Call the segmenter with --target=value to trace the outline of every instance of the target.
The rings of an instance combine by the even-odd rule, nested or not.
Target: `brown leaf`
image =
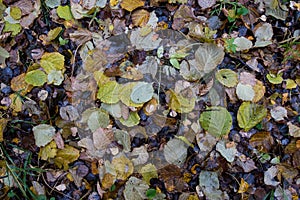
[[[122,0],[121,5],[122,8],[130,12],[139,7],[145,6],[144,5],[145,2],[141,0]]]
[[[265,152],[269,152],[271,150],[272,146],[274,143],[273,138],[270,133],[271,132],[259,132],[255,134],[250,138],[250,145],[259,150]]]
[[[27,74],[23,73],[18,76],[14,77],[11,81],[11,89],[16,92],[20,92],[21,95],[25,95],[28,91],[30,87],[31,88],[25,81],[25,75]]]
[[[216,0],[198,0],[198,3],[202,9],[210,8],[211,7],[215,5],[216,4]]]
[[[3,134],[5,127],[6,129],[7,122],[10,120],[3,118],[1,118],[0,121],[0,142],[3,142]]]
[[[86,29],[80,29],[74,32],[69,34],[70,36],[70,40],[71,40],[77,44],[77,45],[81,45],[92,39],[92,33]]]
[[[110,130],[105,129],[101,128],[98,128],[93,134],[93,143],[96,149],[106,149],[107,145],[109,145],[112,141],[114,137],[113,134],[114,133]]]
[[[132,22],[134,26],[138,26],[142,27],[146,25],[149,19],[150,15],[150,14],[147,10],[143,9],[139,9],[139,10],[134,11],[132,15]]]

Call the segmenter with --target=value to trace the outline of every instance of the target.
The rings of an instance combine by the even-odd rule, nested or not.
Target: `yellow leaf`
[[[121,5],[122,8],[130,12],[139,7],[145,6],[144,5],[144,1],[140,0],[122,0]]]
[[[7,122],[10,120],[3,118],[1,118],[0,121],[0,142],[3,142],[3,135],[5,127],[6,129]]]
[[[33,87],[29,87],[31,86],[25,82],[25,73],[23,73],[18,76],[14,77],[11,81],[11,89],[16,92],[18,92],[22,95],[26,95],[26,93]]]
[[[57,52],[54,52],[50,53],[44,53],[41,59],[40,63],[42,67],[46,72],[48,75],[52,70],[56,70],[58,71],[62,70],[62,72],[65,68],[64,67],[64,56]]]
[[[121,157],[117,157],[112,160],[112,166],[113,166],[115,170],[117,175],[116,176],[117,179],[125,180],[132,174],[134,169],[133,164],[128,158],[124,156],[119,156]]]
[[[60,27],[56,27],[58,28],[55,28],[49,31],[47,35],[47,40],[50,41],[51,41],[57,38],[57,37],[60,33],[62,30],[62,28]]]
[[[253,97],[252,102],[258,102],[264,95],[265,91],[265,87],[261,81],[257,81],[255,85],[254,84],[253,89],[255,93],[254,99]]]
[[[239,193],[243,193],[247,192],[249,185],[242,177],[240,185],[238,192]]]
[[[59,149],[57,152],[57,154],[54,160],[54,162],[59,168],[63,167],[65,169],[63,170],[67,170],[69,167],[68,165],[73,162],[77,160],[79,157],[79,150],[71,146],[67,145],[66,144],[64,149]]]
[[[43,160],[48,160],[50,158],[54,158],[56,156],[57,152],[57,147],[55,141],[51,141],[49,144],[44,147],[41,148],[39,153],[39,157]]]
[[[11,110],[12,108],[14,112],[18,112],[22,111],[22,101],[20,96],[15,93],[12,94],[8,97],[10,98],[12,102],[10,106]]]
[[[150,15],[150,14],[147,10],[143,9],[139,9],[141,10],[137,10],[133,12],[132,17],[132,21],[134,26],[138,26],[142,27],[146,25],[149,19]]]
[[[295,81],[291,79],[284,80],[286,81],[286,89],[293,89],[297,87],[297,85]]]

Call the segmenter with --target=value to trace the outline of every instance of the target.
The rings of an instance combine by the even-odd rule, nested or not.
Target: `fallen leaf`
[[[148,160],[149,159],[149,155],[145,146],[141,146],[141,147],[134,148],[131,153],[130,156],[134,158],[132,159],[131,159],[134,166],[141,165],[145,164]]]
[[[251,85],[239,83],[236,88],[236,93],[239,99],[240,99],[244,101],[252,101],[254,99],[255,95],[255,91],[253,89]]]
[[[121,88],[121,86],[115,81],[109,81],[104,84],[105,85],[100,85],[99,88],[97,95],[97,98],[101,100],[103,102],[109,104],[114,104],[118,102],[119,100],[119,95]]]
[[[207,132],[215,137],[221,137],[228,134],[230,131],[232,124],[232,118],[230,114],[225,107],[216,106],[214,107],[208,107],[200,116],[200,121],[201,127],[207,131]]]
[[[146,192],[148,190],[149,186],[143,181],[135,177],[130,177],[128,181],[126,182],[124,191],[123,192],[125,199],[126,200],[142,200],[147,199]]]
[[[215,5],[216,4],[216,0],[198,0],[198,3],[202,9],[210,8],[211,7]]]
[[[48,52],[44,53],[42,57],[40,62],[41,66],[45,71],[48,75],[52,70],[58,70],[56,71],[64,70],[64,56],[57,52],[47,53]]]
[[[278,122],[279,121],[281,121],[285,119],[286,117],[287,119],[287,111],[284,107],[280,106],[275,106],[277,107],[272,108],[270,112],[273,119]]]
[[[251,49],[253,45],[251,41],[248,39],[244,37],[237,37],[236,39],[235,37],[233,44],[236,45],[236,51],[243,51]]]
[[[158,175],[157,170],[155,166],[156,165],[151,164],[147,164],[145,165],[141,168],[139,172],[142,176],[144,181],[148,184],[150,184],[150,180],[153,178],[158,178]]]
[[[268,170],[264,172],[264,183],[267,185],[276,186],[280,184],[280,182],[274,180],[274,179],[277,175],[279,170],[278,170],[277,166],[271,166]]]
[[[148,101],[153,98],[152,97],[154,92],[154,90],[151,83],[143,82],[138,82],[132,89],[132,91],[130,95],[130,99],[135,103],[139,104],[144,103]]]
[[[0,121],[0,142],[3,142],[3,134],[7,124],[9,120],[4,118],[1,118]]]
[[[168,163],[176,165],[180,167],[183,165],[187,156],[187,147],[186,143],[181,140],[177,139],[172,139],[165,145],[164,150],[164,156],[166,160]]]
[[[87,122],[88,124],[89,129],[93,132],[97,130],[97,129],[101,127],[102,128],[106,128],[109,124],[110,122],[109,115],[105,112],[100,109],[96,109],[98,110],[93,111],[88,118]]]
[[[67,121],[74,121],[78,119],[80,117],[78,111],[74,106],[70,105],[69,106],[65,106],[60,108],[60,115],[62,118],[63,119]]]
[[[250,145],[254,148],[258,149],[258,150],[266,153],[270,151],[271,150],[274,143],[274,141],[272,135],[271,136],[270,132],[258,132],[251,136],[250,140],[249,141]]]
[[[218,72],[216,74],[216,79],[222,84],[227,87],[232,87],[236,86],[238,82],[238,78],[237,74],[233,71],[229,69],[220,69],[222,70],[218,70]]]
[[[121,4],[121,8],[122,8],[130,12],[131,12],[137,8],[140,7],[144,6],[144,4],[145,2],[141,0],[122,0],[120,6]]]
[[[55,157],[57,154],[57,147],[55,141],[52,141],[44,147],[41,147],[39,153],[39,157],[43,160],[47,160],[51,158],[55,158]]]
[[[134,26],[139,26],[141,27],[146,26],[147,23],[149,19],[150,15],[150,14],[147,10],[143,9],[139,9],[141,10],[137,10],[133,12],[131,16],[132,18],[132,22]]]
[[[106,149],[109,144],[113,141],[113,132],[110,130],[104,129],[100,127],[95,131],[93,133],[93,143],[94,147],[98,150],[102,149]]]
[[[227,148],[224,141],[219,141],[216,146],[216,150],[229,162],[233,162],[235,158],[235,157],[238,152],[235,145],[229,148]]]
[[[57,70],[54,70],[50,71],[50,72],[47,77],[48,79],[48,84],[52,84],[53,82],[53,84],[59,86],[57,85],[61,85],[64,79],[64,76],[62,71]]]
[[[26,72],[25,78],[25,82],[28,84],[35,86],[41,86],[45,83],[47,82],[47,75],[42,71],[38,69],[36,70],[31,71],[27,73]]]
[[[294,137],[300,137],[300,127],[299,127],[295,125],[290,122],[286,123],[288,124],[289,130],[289,135],[290,135]]]
[[[248,188],[249,188],[249,184],[242,178],[241,177],[241,182],[239,188],[238,193],[243,193],[247,192]]]
[[[64,167],[64,170],[66,170],[70,167],[68,165],[73,162],[77,160],[78,159],[80,154],[79,155],[79,150],[69,145],[65,145],[65,148],[63,149],[58,149],[56,157],[54,159],[54,163],[60,168]]]
[[[264,117],[266,117],[267,113],[267,109],[263,106],[261,105],[255,104],[248,102],[243,102],[239,108],[237,116],[238,123],[240,127],[244,129],[246,131],[248,131],[255,126],[260,122],[261,122]]]
[[[41,124],[36,126],[32,128],[35,140],[35,142],[36,146],[41,147],[46,145],[52,141],[56,131],[54,127],[46,124]]]
[[[73,16],[69,5],[65,5],[67,6],[58,6],[56,10],[57,11],[57,15],[61,18],[67,20],[72,20],[73,18]]]
[[[140,118],[137,112],[130,112],[130,113],[127,119],[122,118],[124,117],[120,118],[120,122],[124,125],[128,127],[132,127],[139,124],[140,120]]]
[[[122,180],[126,180],[133,172],[134,168],[133,164],[128,158],[123,155],[119,156],[121,157],[117,157],[113,158],[113,159],[111,163],[113,167],[116,172],[116,178]]]
[[[254,34],[256,38],[255,46],[253,47],[264,47],[268,45],[272,44],[272,42],[271,40],[273,36],[273,32],[272,25],[268,23],[261,23],[257,25],[256,25],[254,29]]]

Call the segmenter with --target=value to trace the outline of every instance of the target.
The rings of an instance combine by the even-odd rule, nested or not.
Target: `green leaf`
[[[64,45],[68,43],[68,40],[66,39],[61,38],[63,37],[59,37],[59,41],[60,45]]]
[[[216,79],[222,84],[227,87],[233,87],[237,85],[238,81],[238,77],[236,73],[232,70],[228,69],[223,69],[219,70],[216,74]]]
[[[140,120],[140,118],[137,112],[130,112],[128,119],[125,120],[124,118],[120,118],[120,122],[124,125],[128,127],[132,127],[138,124],[139,124]]]
[[[225,107],[215,106],[214,107],[210,107],[205,110],[201,115],[199,120],[202,127],[204,129],[210,134],[216,137],[221,137],[229,133],[232,125],[232,118],[230,114]]]
[[[152,98],[154,91],[153,86],[152,88],[152,83],[142,82],[138,82],[133,88],[130,97],[133,102],[138,104],[147,102],[148,101]]]
[[[175,58],[171,58],[170,61],[171,64],[174,68],[179,69],[180,69],[180,65],[177,59]]]
[[[255,126],[260,122],[261,122],[264,117],[266,117],[267,113],[267,109],[265,107],[261,105],[255,104],[248,102],[243,102],[238,111],[237,118],[239,126],[245,130],[246,131],[248,131]]]
[[[73,18],[73,16],[71,12],[70,6],[66,5],[67,6],[58,6],[57,9],[57,13],[60,18],[67,20],[72,20]]]
[[[114,104],[118,102],[119,100],[119,96],[120,88],[119,84],[115,81],[109,81],[103,85],[99,86],[99,89],[97,94],[97,98],[101,100],[103,102],[109,104]]]
[[[53,29],[48,32],[47,37],[48,41],[50,41],[55,40],[62,30],[62,28],[60,27],[55,28]]]
[[[22,29],[21,25],[17,23],[18,24],[12,24],[6,21],[5,24],[3,31],[4,33],[6,32],[10,32],[12,33],[11,36],[16,36]]]
[[[150,163],[142,167],[140,171],[139,172],[142,176],[144,181],[148,184],[150,184],[150,180],[153,178],[158,178],[158,175],[156,167],[152,164]]]
[[[44,146],[51,142],[56,131],[55,128],[49,125],[45,124],[41,124],[32,128],[35,140],[35,145],[39,147]]]
[[[15,6],[12,6],[10,12],[11,17],[16,20],[19,20],[21,18],[22,14],[22,12],[20,8]]]
[[[168,102],[171,109],[177,112],[182,113],[187,113],[191,112],[194,109],[195,105],[195,98],[186,98],[184,97],[180,94],[176,94],[174,91],[170,90],[167,92],[170,96],[170,101]]]
[[[133,90],[133,88],[139,83],[137,82],[130,82],[122,86],[122,88],[120,90],[119,97],[123,104],[124,103],[126,106],[139,107],[143,105],[143,103],[134,103],[131,99],[131,94]]]
[[[61,1],[59,0],[45,0],[45,3],[48,7],[53,8],[58,7],[60,5]]]
[[[153,199],[156,195],[156,190],[151,188],[152,189],[148,189],[146,192],[146,196],[150,199]]]
[[[110,122],[109,115],[105,112],[100,109],[95,110],[97,111],[92,112],[87,121],[89,129],[93,132],[94,132],[99,128],[106,128],[109,124]]]
[[[166,143],[164,150],[164,156],[167,162],[171,164],[178,165],[176,166],[182,167],[186,159],[187,155],[187,150],[188,146],[184,141],[174,138],[176,139],[172,139]]]
[[[241,7],[237,9],[237,14],[240,15],[245,15],[249,13],[249,11],[246,7],[242,6]]]
[[[63,71],[65,69],[64,66],[64,56],[57,52],[53,52],[51,53],[44,53],[41,59],[40,63],[42,67],[46,72],[48,75],[52,70]]]
[[[64,80],[64,76],[62,72],[62,71],[53,70],[51,71],[50,72],[47,77],[48,77],[48,82],[49,84],[53,83],[55,85],[60,85],[63,81]]]
[[[269,82],[273,84],[281,84],[283,82],[282,73],[281,73],[277,75],[271,74],[267,74],[266,76]]]
[[[31,72],[26,73],[25,78],[25,82],[31,85],[36,86],[42,86],[46,81],[47,83],[47,76],[43,71],[36,69],[38,70],[29,71]]]

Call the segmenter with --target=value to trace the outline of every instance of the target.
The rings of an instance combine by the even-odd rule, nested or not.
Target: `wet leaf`
[[[287,111],[284,107],[280,106],[275,106],[277,107],[272,108],[270,112],[272,117],[275,121],[281,121],[285,119],[283,118],[287,118]]]
[[[103,102],[109,104],[113,104],[118,102],[119,100],[119,95],[121,87],[120,86],[116,81],[109,81],[103,85],[100,85],[99,88],[97,95],[97,98],[101,100]]]
[[[187,156],[187,147],[186,143],[181,140],[177,139],[172,139],[165,145],[164,150],[164,156],[166,160],[168,163],[176,165],[180,167],[182,166]]]
[[[79,150],[69,145],[65,145],[65,148],[63,149],[59,149],[55,158],[54,159],[54,163],[60,168],[64,167],[64,170],[66,170],[70,167],[68,165],[73,162],[77,160],[78,159],[80,154],[79,155]]]
[[[9,97],[11,100],[10,108],[14,110],[13,111],[17,113],[18,112],[22,111],[22,100],[20,96],[21,95],[16,94],[18,93],[14,93],[10,95],[9,96]]]
[[[31,85],[36,86],[40,86],[45,85],[43,84],[47,82],[47,76],[43,71],[39,70],[32,70],[34,71],[29,71],[31,72],[26,73],[25,78],[25,82]]]
[[[264,106],[248,102],[243,102],[239,108],[237,116],[238,123],[240,127],[244,129],[246,131],[248,131],[255,126],[260,122],[261,122],[264,117],[266,117],[267,113],[267,109]]]
[[[116,172],[116,178],[122,180],[126,180],[133,172],[134,168],[133,164],[128,158],[123,155],[119,157],[115,157],[112,161],[112,163],[111,163],[113,167]]]
[[[126,200],[142,200],[147,199],[146,193],[149,187],[145,182],[135,177],[130,177],[128,181],[126,182],[125,189],[123,192],[125,199]]]
[[[236,93],[238,97],[238,98],[244,101],[252,101],[255,95],[255,91],[253,89],[251,85],[239,83],[236,88]]]
[[[230,114],[226,109],[227,108],[221,107],[216,106],[214,107],[210,107],[205,110],[201,115],[199,120],[200,120],[201,127],[207,131],[207,132],[215,137],[221,137],[228,134],[230,131],[232,124],[232,118]]]
[[[232,87],[236,86],[238,82],[238,78],[237,74],[233,71],[229,69],[220,69],[222,70],[218,70],[218,72],[216,74],[216,79],[222,84],[227,87]]]
[[[255,46],[253,47],[264,47],[268,45],[272,44],[272,42],[271,40],[273,36],[273,32],[272,25],[268,23],[264,23],[262,24],[258,24],[254,29],[254,34],[256,38]]]
[[[57,52],[53,52],[51,53],[44,53],[42,57],[40,62],[41,66],[45,71],[48,75],[52,70],[58,70],[56,71],[64,70],[64,56]]]
[[[154,90],[151,83],[143,82],[138,82],[133,88],[131,93],[130,96],[131,100],[135,103],[139,104],[144,103],[148,101],[153,98],[152,97],[154,92]]]
[[[199,184],[201,187],[212,188],[218,189],[219,187],[219,181],[217,172],[212,172],[203,170],[203,171],[200,172],[199,179]]]
[[[130,12],[136,9],[136,8],[144,6],[144,1],[140,0],[122,0],[120,5],[121,5],[122,8]]]
[[[41,147],[46,145],[52,141],[56,131],[54,127],[46,124],[41,124],[36,126],[32,128],[35,140],[35,142],[36,146]]]
[[[73,18],[72,12],[71,11],[70,6],[66,5],[67,6],[58,6],[56,10],[59,17],[66,20],[72,20]]]

